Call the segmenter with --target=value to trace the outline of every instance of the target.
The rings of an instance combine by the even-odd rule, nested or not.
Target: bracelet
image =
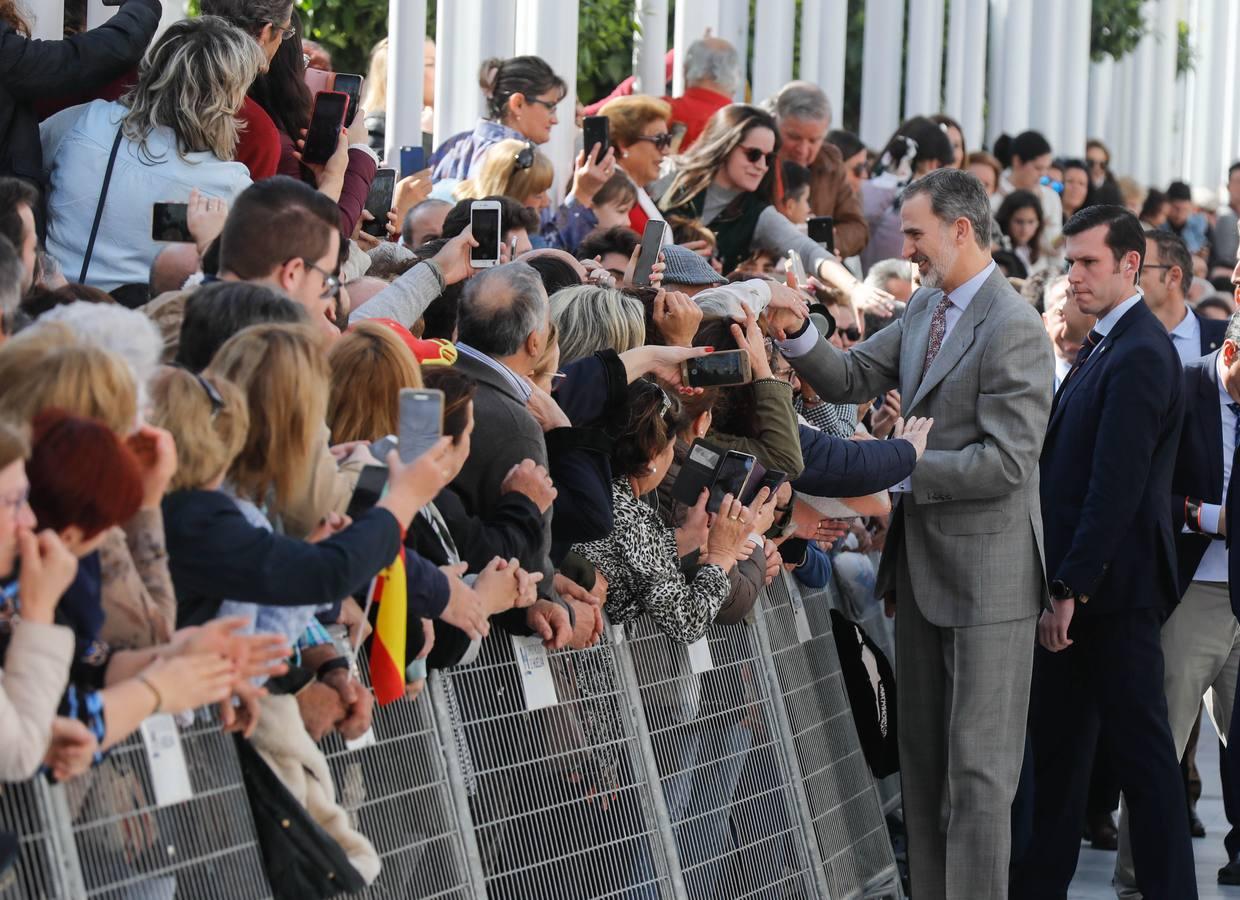
[[[348,659],[344,656],[339,656],[328,660],[319,666],[316,672],[316,676],[321,679],[331,672],[340,669],[349,669],[350,665]]]
[[[144,684],[154,695],[156,700],[156,705],[152,714],[159,714],[162,710],[163,706],[161,693],[151,680],[144,673],[140,673],[136,675],[137,680]]]

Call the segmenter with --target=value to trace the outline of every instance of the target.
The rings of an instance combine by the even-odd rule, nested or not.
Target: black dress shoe
[[[1194,809],[1190,807],[1189,811],[1190,831],[1192,838],[1204,838],[1206,835],[1206,828]]]
[[[1219,869],[1217,879],[1219,885],[1240,885],[1240,860],[1236,860],[1231,862]]]
[[[1118,832],[1112,812],[1106,812],[1099,814],[1093,814],[1087,817],[1085,835],[1093,849],[1115,851],[1118,847]]]

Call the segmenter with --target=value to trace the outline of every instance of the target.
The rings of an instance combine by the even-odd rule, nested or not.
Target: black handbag
[[[832,608],[830,612],[832,630],[838,653],[844,683],[865,758],[875,777],[884,777],[899,771],[896,719],[896,700],[894,672],[886,656],[859,625]]]
[[[366,885],[364,879],[350,862],[342,848],[306,811],[249,741],[237,734],[236,741],[244,783],[255,823],[260,850],[275,900],[324,900],[342,893],[361,891]]]

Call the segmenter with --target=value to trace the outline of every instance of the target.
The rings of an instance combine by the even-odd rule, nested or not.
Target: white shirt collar
[[[1173,340],[1181,340],[1193,342],[1200,342],[1200,326],[1196,316],[1186,305],[1184,319],[1173,329],[1169,333]]]
[[[981,287],[995,269],[997,265],[992,260],[984,269],[952,291],[947,295],[953,305],[962,311],[966,310]]]
[[[1137,303],[1142,301],[1141,293],[1136,293],[1119,304],[1096,323],[1093,330],[1105,337],[1128,311]]]

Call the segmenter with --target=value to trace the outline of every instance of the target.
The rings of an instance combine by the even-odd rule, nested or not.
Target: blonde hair
[[[177,449],[177,468],[168,490],[201,489],[225,472],[242,449],[249,425],[249,413],[245,395],[235,384],[216,375],[197,376],[187,370],[173,367],[162,367],[150,383],[151,405],[150,423],[172,433]],[[201,376],[215,391],[223,404],[217,408],[207,388],[198,380]]]
[[[611,139],[614,144],[628,146],[636,142],[642,135],[643,130],[652,122],[662,120],[667,121],[671,119],[672,109],[668,103],[660,99],[645,95],[634,95],[615,98],[604,105],[598,113],[609,118]]]
[[[495,143],[485,153],[476,176],[463,182],[456,188],[454,195],[457,200],[478,199],[500,195],[510,197],[522,203],[550,188],[554,177],[554,168],[549,158],[538,150],[534,149],[532,166],[525,169],[519,168],[516,161],[518,155],[532,144],[522,140],[506,139]]]
[[[366,78],[366,90],[361,105],[368,115],[385,112],[387,105],[387,79],[389,40],[385,37],[373,46],[370,56],[369,66]]]
[[[612,349],[619,353],[644,345],[646,340],[645,313],[640,301],[613,288],[590,285],[579,285],[561,289],[551,296],[551,318],[558,330],[562,362],[567,363],[583,358],[603,349]]]
[[[408,346],[387,326],[373,322],[361,322],[336,342],[329,354],[330,383],[327,416],[333,444],[361,440],[371,441],[399,431],[399,393],[402,388],[421,388],[423,383],[417,362]]]
[[[28,458],[30,451],[29,439],[25,429],[15,423],[0,420],[0,469],[4,469],[14,463]]]
[[[130,366],[120,356],[98,347],[82,343],[70,327],[62,323],[50,323],[11,338],[0,347],[0,413],[15,421],[29,424],[42,409],[57,408],[69,414],[98,419],[119,436],[130,434],[137,420],[137,387]]]
[[[317,332],[306,324],[261,324],[241,330],[220,348],[205,373],[232,381],[246,394],[251,419],[246,439],[228,474],[241,495],[257,502],[265,502],[273,492],[276,507],[287,503],[308,477],[313,461],[313,452],[324,427],[328,389],[328,367]]]
[[[176,135],[178,155],[183,159],[188,153],[209,151],[220,160],[233,160],[241,126],[236,116],[252,83],[265,64],[263,51],[252,37],[220,17],[205,16],[175,22],[148,52],[141,65],[137,84],[119,101],[129,109],[121,123],[124,136],[137,145],[145,158],[157,162],[148,145],[150,134],[160,126],[170,128]]]
[[[748,104],[731,104],[720,109],[711,117],[699,138],[686,153],[674,159],[675,174],[659,205],[662,210],[672,210],[692,200],[699,194],[708,189],[734,149],[740,145],[751,131],[763,127],[774,134],[774,154],[779,150],[779,132],[774,119],[769,113]],[[778,168],[777,164],[771,165],[755,193],[768,202],[774,203],[773,188]]]
[[[530,380],[537,381],[552,372],[552,361],[558,362],[562,357],[562,349],[558,355],[558,328],[553,320],[549,325],[546,344],[543,351],[534,363]]]

